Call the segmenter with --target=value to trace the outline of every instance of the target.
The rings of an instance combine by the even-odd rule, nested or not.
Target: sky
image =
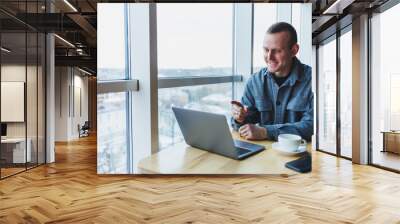
[[[157,4],[157,24],[158,60],[159,68],[194,68],[209,67],[212,65],[219,67],[230,67],[232,62],[232,20],[233,4],[192,4]],[[124,15],[123,17],[124,8],[123,4],[99,4],[98,11],[98,66],[102,68],[124,68]]]
[[[211,67],[232,67],[233,17],[233,3],[165,3],[157,5],[157,43],[158,65],[159,69],[183,68],[190,69],[206,68]],[[98,4],[98,68],[123,68],[125,59],[124,46],[124,7],[122,3],[115,3],[111,4]],[[266,29],[276,21],[276,4],[259,4],[255,4],[254,29],[254,49],[253,54],[255,67],[265,66],[262,54],[262,42]]]
[[[114,3],[112,4],[98,4],[97,29],[97,54],[98,68],[124,68],[125,64],[124,41],[124,8],[123,3]]]

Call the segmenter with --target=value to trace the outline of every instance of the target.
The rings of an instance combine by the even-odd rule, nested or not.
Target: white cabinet
[[[31,156],[32,158],[31,150],[32,142],[30,138],[28,138],[26,142],[27,144],[26,151],[25,148],[25,138],[8,138],[6,139],[2,139],[1,141],[2,147],[2,151],[8,151],[12,152],[12,163],[20,163],[31,162],[32,160]]]

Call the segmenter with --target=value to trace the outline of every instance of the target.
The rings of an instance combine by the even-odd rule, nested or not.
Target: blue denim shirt
[[[279,134],[288,133],[299,135],[305,140],[310,141],[313,134],[313,100],[311,67],[302,63],[295,57],[291,72],[285,82],[280,86],[277,85],[271,73],[268,72],[267,68],[264,68],[250,77],[246,85],[244,93],[241,100],[242,104],[248,107],[248,114],[243,124],[239,124],[232,117],[231,121],[233,127],[236,131],[242,125],[247,123],[258,124],[267,129],[267,139],[276,140]]]

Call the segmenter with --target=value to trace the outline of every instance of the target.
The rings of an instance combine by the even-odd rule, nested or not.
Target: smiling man
[[[288,133],[299,135],[305,140],[310,141],[313,133],[313,94],[311,88],[311,67],[300,62],[296,56],[299,50],[299,46],[297,42],[297,33],[293,26],[287,23],[280,22],[271,26],[266,32],[263,43],[264,57],[267,67],[252,75],[247,82],[241,102],[233,102],[232,107],[232,126],[243,137],[250,140],[258,140],[265,139],[276,140],[279,134]]]

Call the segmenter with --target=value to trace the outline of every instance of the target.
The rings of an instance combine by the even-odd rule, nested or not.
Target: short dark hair
[[[295,29],[291,24],[284,22],[279,22],[274,24],[269,27],[266,33],[268,34],[272,34],[280,32],[287,32],[289,35],[289,47],[291,47],[295,44],[297,43],[297,33]]]

